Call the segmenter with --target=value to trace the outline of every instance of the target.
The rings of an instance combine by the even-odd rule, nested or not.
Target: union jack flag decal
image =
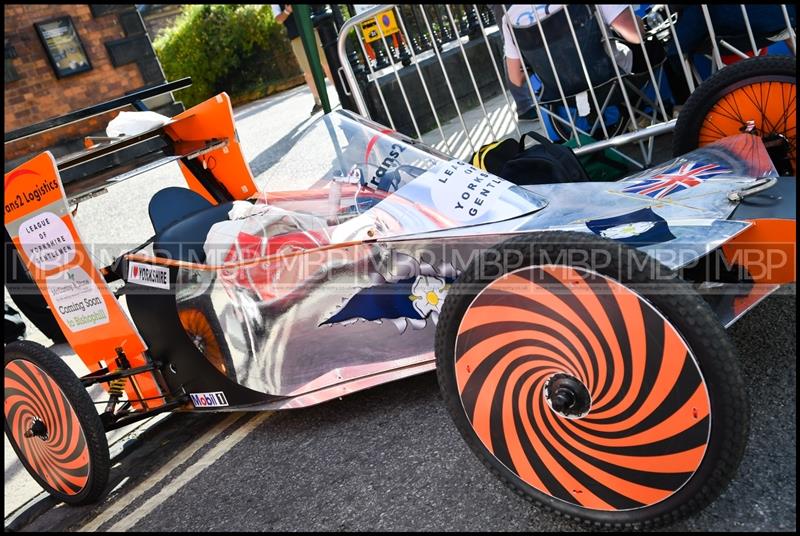
[[[622,192],[645,195],[656,199],[660,199],[677,192],[699,185],[705,180],[714,176],[731,172],[731,170],[717,164],[700,165],[695,162],[688,162],[677,166],[669,167],[664,171],[633,185],[623,188]]]

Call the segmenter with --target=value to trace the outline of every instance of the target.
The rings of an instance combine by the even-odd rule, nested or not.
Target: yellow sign
[[[361,27],[364,41],[368,43],[381,39],[381,31],[383,32],[383,36],[387,37],[399,31],[393,9],[377,14],[375,18],[361,23]],[[375,20],[377,18],[377,24]]]

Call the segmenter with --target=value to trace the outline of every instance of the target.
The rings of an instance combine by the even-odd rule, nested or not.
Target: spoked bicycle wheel
[[[705,507],[728,483],[743,454],[748,430],[748,411],[744,386],[731,342],[708,306],[689,286],[646,255],[615,242],[579,233],[546,231],[516,238],[489,249],[480,262],[467,269],[448,292],[436,332],[437,369],[443,397],[462,436],[487,467],[510,487],[528,499],[569,516],[604,526],[634,528],[670,523]],[[504,259],[513,259],[514,267],[501,267]]]
[[[781,56],[768,56],[748,59],[724,68],[701,84],[686,102],[677,120],[673,140],[673,156],[678,156],[726,137],[744,132],[750,132],[761,137],[778,171],[783,174],[796,174],[796,58]]]
[[[207,297],[202,297],[188,302],[184,302],[179,307],[179,318],[184,330],[201,353],[223,374],[234,380],[236,379],[232,359],[223,332],[213,308]]]
[[[86,504],[95,501],[105,490],[110,468],[108,447],[105,431],[92,401],[81,382],[59,356],[39,344],[28,341],[17,341],[6,345],[4,359],[4,405],[6,434],[24,467],[45,490],[57,499],[73,505]]]

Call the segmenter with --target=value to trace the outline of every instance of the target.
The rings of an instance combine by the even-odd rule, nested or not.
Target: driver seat
[[[213,206],[208,200],[190,189],[179,187],[168,187],[156,193],[151,200],[148,207],[149,216],[156,234],[153,243],[154,254],[159,257],[190,262],[205,263],[206,257],[203,247],[210,228],[215,224],[228,219],[228,213],[233,205],[233,201]]]

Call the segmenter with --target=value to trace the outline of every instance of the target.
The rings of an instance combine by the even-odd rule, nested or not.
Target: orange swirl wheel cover
[[[550,265],[523,268],[496,279],[479,293],[464,314],[455,340],[456,380],[462,406],[478,438],[491,454],[525,483],[543,493],[579,507],[607,511],[630,510],[656,504],[673,494],[691,478],[703,459],[710,434],[711,419],[709,398],[705,382],[691,351],[673,326],[650,304],[628,288],[596,272],[566,266]],[[573,416],[556,410],[552,382],[565,377],[589,396],[587,402]]]
[[[47,373],[29,361],[18,359],[10,362],[5,366],[4,379],[4,402],[6,422],[14,442],[35,475],[49,487],[66,495],[77,495],[86,487],[90,474],[89,452],[86,437],[76,414],[59,386]],[[34,426],[39,426],[40,433],[34,436],[30,433]]]

